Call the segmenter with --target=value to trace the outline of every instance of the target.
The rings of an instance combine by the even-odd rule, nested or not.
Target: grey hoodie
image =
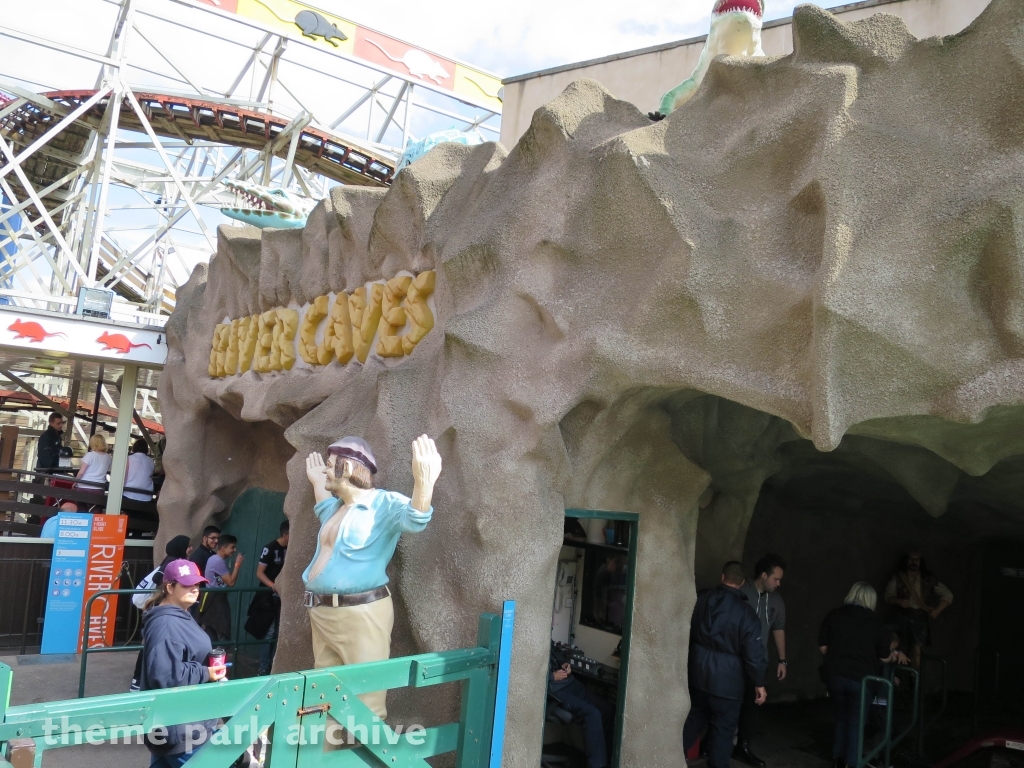
[[[210,639],[185,609],[163,603],[147,611],[143,617],[144,658],[140,683],[141,690],[154,690],[201,684],[209,681],[207,661],[212,648]],[[211,736],[216,729],[216,720],[169,726],[166,742],[170,749],[157,751],[161,754],[180,754],[186,751],[186,729],[193,730],[192,744],[197,746]]]
[[[761,622],[761,638],[766,650],[768,646],[768,639],[771,631],[781,631],[785,629],[785,621],[786,617],[784,601],[778,590],[770,592],[760,593],[753,581],[748,579],[739,589],[746,597]]]

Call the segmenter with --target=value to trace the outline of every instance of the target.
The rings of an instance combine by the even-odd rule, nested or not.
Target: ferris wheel
[[[174,306],[176,288],[216,249],[216,227],[250,213],[284,227],[335,184],[388,186],[403,148],[435,130],[453,129],[481,140],[498,140],[501,104],[500,79],[476,67],[421,49],[298,0],[77,0],[73,19],[49,24],[70,6],[60,0],[35,0],[0,15],[0,209],[0,303],[67,311],[77,304],[82,287],[113,291],[113,317],[137,322],[162,324]]]

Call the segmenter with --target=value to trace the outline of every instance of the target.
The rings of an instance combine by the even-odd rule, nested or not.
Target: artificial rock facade
[[[815,7],[799,6],[793,19],[794,55],[774,60],[718,60],[693,101],[658,124],[591,81],[578,81],[538,113],[517,147],[443,145],[398,175],[389,191],[339,187],[312,212],[304,231],[221,228],[218,255],[182,288],[168,328],[170,355],[160,390],[168,436],[160,541],[224,515],[239,492],[251,484],[284,491],[293,535],[283,579],[284,625],[276,669],[300,669],[312,664],[299,575],[313,552],[317,527],[301,458],[345,433],[363,435],[378,453],[380,486],[410,492],[409,443],[423,431],[435,437],[445,462],[427,531],[404,539],[391,569],[398,613],[393,654],[467,646],[475,639],[476,616],[513,597],[518,603],[505,765],[536,766],[540,747],[552,591],[565,507],[634,511],[641,515],[623,766],[680,766],[689,610],[693,603],[695,548],[712,572],[722,557],[740,555],[759,490],[777,463],[776,448],[794,440],[830,452],[849,434],[867,438],[859,445],[908,449],[919,460],[891,468],[896,480],[935,515],[961,476],[980,476],[1024,448],[1024,3],[994,0],[972,27],[953,38],[916,41],[898,18],[882,14],[847,26]],[[433,327],[407,356],[211,378],[211,341],[217,324],[279,308],[301,309],[323,295],[434,269]],[[399,723],[445,707],[396,696],[388,708]],[[745,406],[725,419],[720,400]]]

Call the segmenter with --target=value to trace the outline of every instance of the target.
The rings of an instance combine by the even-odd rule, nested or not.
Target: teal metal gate
[[[427,768],[426,758],[454,751],[458,768],[480,768],[500,765],[514,606],[506,602],[504,616],[480,615],[477,647],[391,659],[378,662],[173,689],[8,707],[13,671],[0,663],[0,768],[40,766],[46,751],[72,745],[130,738],[134,740],[160,726],[222,718],[225,724],[188,761],[189,768],[229,768],[248,746],[269,729],[270,750],[266,768],[338,768],[383,766]],[[381,722],[358,698],[359,694],[385,689],[426,687],[453,682],[462,682],[460,721],[402,733]],[[337,731],[337,723],[353,734],[358,743],[340,749],[324,750],[329,728]]]

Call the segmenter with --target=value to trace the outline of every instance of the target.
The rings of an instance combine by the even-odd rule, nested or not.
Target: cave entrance
[[[595,717],[599,713],[606,734],[603,749],[608,750],[608,765],[616,768],[619,764],[634,596],[639,515],[632,513],[566,509],[564,537],[556,572],[551,635],[551,661],[548,673],[542,766],[585,766],[593,746]],[[552,680],[553,669],[567,663],[570,677],[557,681]]]
[[[855,426],[832,452],[819,451],[786,420],[723,398],[684,390],[665,399],[673,444],[711,477],[699,501],[693,571],[697,590],[717,585],[724,562],[741,559],[748,578],[755,578],[755,563],[770,552],[787,561],[779,593],[785,601],[786,678],[779,682],[776,646],[769,636],[769,697],[753,740],[753,752],[770,763],[789,761],[795,748],[829,761],[833,729],[832,706],[821,706],[826,690],[820,678],[819,630],[826,613],[842,604],[853,583],[865,580],[877,591],[879,616],[887,622],[896,610],[885,602],[885,590],[902,556],[919,549],[926,565],[953,593],[952,605],[932,621],[926,652],[942,660],[925,661],[923,672],[926,736],[922,752],[938,759],[961,747],[978,730],[1005,722],[1020,726],[1024,696],[1024,656],[1018,651],[1024,591],[1024,409],[998,408],[978,424],[960,424],[929,417],[879,420]],[[946,664],[948,703],[941,715],[942,664]],[[919,750],[915,733],[901,746],[913,754]]]
[[[285,521],[284,507],[285,493],[253,486],[240,494],[231,506],[229,515],[221,526],[221,535],[229,534],[237,537],[237,551],[244,557],[235,587],[242,590],[254,590],[263,586],[257,579],[256,573],[264,547],[280,536],[280,524]],[[231,609],[231,639],[224,644],[231,654],[234,665],[234,677],[249,677],[257,672],[260,649],[259,639],[246,632],[247,613],[256,591],[242,591],[229,594],[228,599]]]
[[[755,563],[767,553],[777,553],[787,562],[780,592],[785,600],[786,679],[779,682],[775,643],[769,642],[769,703],[764,709],[754,751],[765,759],[800,742],[822,757],[831,757],[831,709],[813,703],[826,692],[819,676],[818,632],[825,614],[841,605],[854,582],[867,581],[877,591],[877,613],[892,629],[898,629],[898,608],[886,600],[887,585],[896,583],[900,561],[911,551],[921,552],[924,567],[952,592],[954,602],[937,617],[929,620],[922,671],[924,722],[931,725],[920,744],[915,733],[902,747],[937,759],[948,755],[970,739],[979,726],[1020,718],[1024,691],[1024,666],[1018,649],[1024,601],[1024,522],[1018,500],[1024,497],[1024,458],[1005,459],[981,477],[971,477],[922,449],[866,437],[848,436],[833,453],[818,452],[808,440],[796,439],[783,442],[774,450],[774,472],[762,484],[746,531],[742,557],[746,573],[755,576]],[[912,639],[903,635],[901,645],[910,656]]]

